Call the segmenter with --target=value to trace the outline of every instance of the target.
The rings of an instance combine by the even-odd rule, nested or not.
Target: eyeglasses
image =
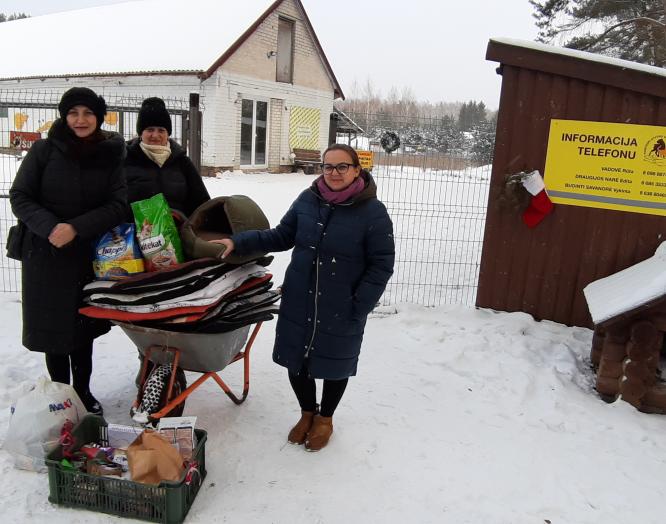
[[[332,174],[335,169],[340,175],[346,174],[350,167],[356,166],[355,164],[345,163],[340,163],[336,164],[322,164],[321,169],[324,174],[328,175]]]

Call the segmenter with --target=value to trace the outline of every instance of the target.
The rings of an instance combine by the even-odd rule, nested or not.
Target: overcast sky
[[[498,36],[533,40],[537,32],[532,16],[532,9],[527,0],[340,0],[333,2],[321,0],[302,0],[320,41],[346,96],[353,96],[355,82],[359,90],[370,80],[375,88],[385,96],[393,85],[399,90],[409,86],[418,100],[453,101],[482,100],[491,108],[498,108],[500,77],[494,72],[497,64],[484,60],[489,37]],[[24,12],[33,16],[55,12],[121,2],[127,0],[0,0],[0,13]],[[103,30],[103,21],[97,30],[101,38],[112,38],[111,33]]]

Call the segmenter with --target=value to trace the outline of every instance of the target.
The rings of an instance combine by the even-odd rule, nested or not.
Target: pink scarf
[[[362,192],[365,187],[365,181],[362,173],[349,185],[349,186],[339,191],[334,191],[326,185],[323,175],[316,181],[317,187],[323,199],[330,204],[338,204],[343,203]]]

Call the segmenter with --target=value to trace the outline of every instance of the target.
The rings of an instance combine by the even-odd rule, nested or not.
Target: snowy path
[[[315,454],[286,443],[286,434],[299,415],[284,370],[270,362],[274,322],[265,325],[253,349],[250,396],[244,405],[235,407],[212,381],[188,398],[185,414],[198,416],[198,425],[208,431],[207,458],[208,476],[186,522],[271,523],[469,523],[516,524],[657,523],[664,522],[666,450],[666,417],[639,413],[626,403],[605,404],[594,394],[588,356],[592,332],[534,320],[529,315],[500,313],[457,306],[430,308],[399,305],[395,314],[376,314],[369,320],[358,376],[352,379],[335,417],[335,432],[328,448]],[[0,471],[6,481],[0,500],[7,522],[100,523],[113,519],[105,515],[56,507],[48,503],[48,477],[15,470],[7,453],[0,451]],[[135,348],[117,327],[96,343],[93,390],[104,405],[110,422],[127,423],[137,363]],[[0,440],[4,440],[12,397],[44,370],[41,355],[29,353],[20,346],[20,305],[14,295],[0,295],[0,357]],[[275,223],[304,184],[302,174],[268,179],[248,174],[240,183],[234,175],[209,183],[215,194],[240,193],[244,184],[259,183],[246,193],[256,199]],[[241,388],[242,365],[234,363],[220,373],[235,389]],[[279,284],[288,256],[280,254],[272,267]],[[188,373],[190,383],[198,374]]]

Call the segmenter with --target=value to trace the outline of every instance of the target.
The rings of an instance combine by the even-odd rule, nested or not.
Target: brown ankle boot
[[[288,442],[295,444],[302,444],[305,442],[306,436],[311,427],[313,422],[314,412],[302,411],[301,418],[288,434]]]
[[[308,451],[318,451],[327,445],[333,431],[332,417],[324,417],[318,414],[314,416],[312,425],[305,439],[305,446]]]

